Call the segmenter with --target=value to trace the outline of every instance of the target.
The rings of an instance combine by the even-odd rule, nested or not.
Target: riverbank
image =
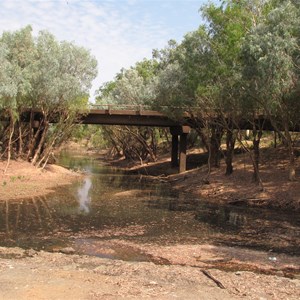
[[[1,191],[0,196],[0,200],[17,200],[32,197],[43,196],[52,192],[58,187],[70,184],[73,182],[82,178],[81,174],[77,173],[56,165],[49,165],[44,169],[39,169],[24,161],[18,161],[12,160],[5,175],[4,172],[6,165],[6,161],[0,161],[0,187]]]
[[[158,265],[146,262],[129,262],[77,255],[67,255],[60,253],[37,252],[32,250],[24,250],[17,248],[0,248],[0,278],[1,282],[0,299],[59,299],[63,298],[74,299],[179,299],[257,299],[300,299],[300,280],[252,273],[247,271],[227,272],[215,269],[206,270],[196,267],[180,265]],[[13,256],[15,259],[6,259]]]
[[[292,182],[288,180],[288,160],[285,149],[278,149],[266,148],[261,150],[261,160],[260,173],[263,185],[263,191],[257,184],[253,183],[252,178],[253,169],[250,157],[247,153],[239,154],[235,156],[233,165],[234,171],[229,177],[225,175],[226,165],[222,159],[220,168],[213,168],[208,179],[207,176],[207,167],[205,163],[206,159],[205,155],[201,151],[193,150],[189,151],[187,161],[188,171],[181,174],[177,174],[177,169],[170,169],[170,159],[166,156],[153,163],[147,163],[143,165],[136,163],[128,162],[121,160],[111,162],[112,165],[119,167],[129,173],[137,173],[143,175],[154,176],[158,179],[171,183],[173,188],[177,189],[209,202],[237,205],[244,205],[273,208],[294,211],[300,211],[300,162],[299,157],[296,161],[296,173],[298,177],[297,181]]]
[[[32,236],[34,248],[41,242],[49,252],[11,248],[0,248],[0,276],[1,284],[0,299],[58,299],[62,298],[79,299],[253,299],[299,299],[300,295],[299,263],[297,235],[273,237],[286,249],[290,246],[294,251],[281,253],[268,246],[265,250],[248,249],[252,243],[242,247],[245,243],[238,235],[234,236],[236,247],[214,243],[211,238],[203,242],[190,235],[187,242],[175,241],[176,232],[191,216],[187,210],[181,223],[174,215],[161,215],[156,226],[174,229],[166,232],[164,242],[157,243],[146,236],[146,226],[141,223],[132,223],[131,219],[119,226],[109,222],[99,230],[93,222],[93,214],[75,218],[74,222],[80,226],[80,232],[70,230],[70,220],[65,213],[57,215],[60,206],[71,211],[73,206],[67,206],[63,194],[69,195],[67,187],[60,190],[58,205],[53,205],[53,199],[24,200],[22,204],[2,201],[4,207],[2,236],[8,240],[8,245],[20,245]],[[77,174],[51,164],[46,171],[28,169],[28,163],[22,167],[17,161],[5,176],[5,181],[10,181],[0,188],[8,186],[16,194],[13,184],[23,183],[31,186],[30,179],[36,178],[36,183],[44,184],[44,189],[38,192],[48,192],[62,184],[66,184],[66,176],[70,181],[80,179]],[[117,190],[107,198],[108,210],[102,209],[104,215],[98,214],[96,220],[113,219],[110,212],[128,202],[134,215],[133,195],[148,201],[149,195],[139,190],[131,189],[127,178],[123,189]],[[172,184],[179,188],[193,178],[199,180],[194,174],[205,170],[198,169],[179,175],[161,176],[166,168],[160,169],[156,166],[156,170],[160,175],[153,179]],[[22,216],[31,221],[40,229],[30,234],[27,227],[23,226],[21,222]],[[105,179],[99,177],[99,181],[94,181],[97,193],[106,194],[100,183]],[[205,227],[200,226],[192,227],[195,232],[205,231]],[[94,164],[98,165],[97,154],[90,153]],[[14,230],[22,232],[22,228],[26,228],[23,235],[15,236]],[[156,220],[151,220],[150,227],[155,231]],[[127,215],[126,210],[124,214],[117,214],[118,221]],[[170,162],[166,161],[157,162],[160,167]],[[224,236],[224,240],[230,240],[230,232]],[[50,177],[53,177],[54,186],[50,187]],[[36,191],[26,188],[23,198],[30,191]],[[75,202],[76,217],[80,215]],[[144,235],[145,239],[140,240],[136,237]],[[250,237],[252,231],[245,229]],[[117,162],[124,167],[126,162]],[[51,228],[50,233],[42,228]],[[264,223],[257,223],[261,229]],[[160,212],[153,207],[156,215]],[[252,235],[257,239],[256,230]],[[269,236],[268,232],[260,237]],[[34,213],[30,215],[30,206]],[[169,217],[171,226],[167,226]],[[116,259],[106,259],[102,257],[110,257]],[[132,172],[139,166],[132,167]],[[143,219],[148,216],[143,212]]]

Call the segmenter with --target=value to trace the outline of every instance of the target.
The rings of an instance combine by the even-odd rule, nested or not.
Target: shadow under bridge
[[[169,127],[172,135],[171,164],[172,167],[178,167],[179,174],[186,171],[186,161],[187,139],[187,135],[190,133],[191,127],[187,125],[183,125],[171,119],[164,114],[153,110],[148,110],[143,106],[117,106],[111,105],[101,106],[93,105],[88,114],[82,116],[78,123],[84,124],[105,125],[116,125],[139,126],[164,127]]]

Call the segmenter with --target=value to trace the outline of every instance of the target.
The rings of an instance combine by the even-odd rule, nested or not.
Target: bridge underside
[[[187,136],[191,129],[191,127],[196,127],[201,126],[203,120],[190,119],[188,115],[183,118],[183,124],[181,124],[172,120],[167,116],[160,112],[140,109],[136,110],[123,110],[101,109],[91,109],[87,114],[83,114],[77,121],[78,124],[112,125],[142,126],[161,127],[169,127],[172,135],[172,140],[171,161],[172,167],[178,167],[180,173],[186,171],[186,160]],[[22,121],[26,122],[30,122],[30,115],[34,113],[34,123],[38,123],[44,118],[41,112],[37,110],[25,110],[22,116]],[[273,125],[265,116],[258,116],[255,121],[255,126],[264,130],[274,130]],[[254,124],[245,119],[246,120],[239,120],[238,129],[253,129]],[[298,126],[289,130],[293,131],[300,131],[299,124]],[[58,121],[55,116],[50,122],[55,123]],[[232,128],[237,127],[232,124],[231,123]]]
[[[165,127],[178,126],[178,124],[166,116],[158,112],[152,111],[139,111],[129,110],[125,111],[115,110],[92,110],[86,115],[82,116],[80,122],[83,124],[115,125],[141,126]]]
[[[152,111],[137,111],[129,110],[125,111],[115,110],[92,110],[88,115],[81,117],[83,118],[79,121],[83,124],[117,125],[138,126],[165,127],[169,127],[172,135],[171,165],[171,166],[179,169],[179,173],[186,171],[186,160],[187,140],[187,136],[191,129],[189,126],[181,126],[166,116],[158,112]]]

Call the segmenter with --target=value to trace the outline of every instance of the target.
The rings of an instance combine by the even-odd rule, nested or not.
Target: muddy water
[[[300,256],[300,222],[299,215],[280,213],[269,210],[229,206],[214,206],[187,194],[175,192],[169,184],[150,181],[134,175],[125,175],[118,171],[106,166],[100,161],[90,158],[71,156],[65,154],[60,161],[61,165],[84,171],[86,175],[83,181],[68,187],[57,189],[56,193],[43,197],[31,198],[20,201],[0,203],[0,246],[16,246],[26,248],[43,249],[49,251],[58,251],[67,247],[72,247],[76,252],[96,256],[136,261],[152,261],[160,263],[169,263],[165,261],[159,261],[135,247],[117,243],[121,240],[137,244],[150,245],[201,244],[207,243],[222,246],[230,246],[289,254],[293,256]]]

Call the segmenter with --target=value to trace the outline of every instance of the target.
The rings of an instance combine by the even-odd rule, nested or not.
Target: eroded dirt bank
[[[158,176],[159,180],[170,182],[173,188],[179,189],[184,192],[195,195],[197,197],[210,202],[239,205],[247,205],[274,208],[300,212],[300,161],[299,156],[296,160],[296,170],[297,180],[293,182],[288,180],[288,160],[285,149],[261,149],[261,159],[260,174],[263,185],[263,190],[256,184],[252,180],[253,167],[250,158],[248,154],[240,154],[235,156],[233,165],[234,171],[229,177],[225,175],[226,165],[222,159],[220,168],[213,168],[209,177],[207,177],[207,167],[205,164],[207,159],[200,151],[190,150],[187,161],[188,171],[181,174],[176,174],[177,170],[170,168],[170,159],[166,157],[154,163],[148,163],[141,166],[137,164],[128,166],[122,161],[113,162],[113,165],[122,167],[129,172],[133,172],[145,175],[149,175]]]
[[[0,299],[130,299],[269,299],[300,299],[300,279],[291,280],[287,278],[255,274],[248,272],[225,272],[214,269],[209,270],[209,275],[220,282],[225,288],[218,287],[215,281],[207,277],[200,268],[185,266],[164,266],[141,262],[128,262],[76,255],[67,255],[60,253],[54,253],[27,251],[16,248],[8,249],[0,247],[0,278],[1,284]]]
[[[81,174],[73,172],[57,165],[49,165],[44,169],[39,169],[24,161],[11,161],[11,162],[6,173],[4,174],[6,163],[6,161],[0,161],[0,200],[21,199],[38,196],[42,196],[54,191],[58,186],[64,186],[82,178]]]

